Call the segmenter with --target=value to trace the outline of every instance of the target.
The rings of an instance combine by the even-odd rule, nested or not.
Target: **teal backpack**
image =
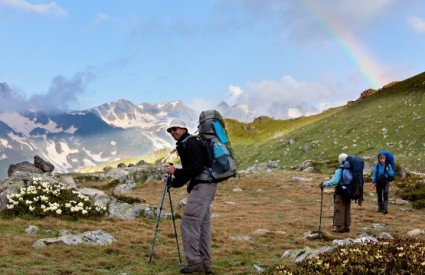
[[[198,123],[198,135],[193,135],[190,137],[196,137],[203,143],[208,164],[204,166],[204,171],[199,175],[195,179],[201,182],[221,182],[233,177],[236,177],[237,173],[237,164],[235,160],[234,155],[229,138],[225,129],[225,124],[222,116],[217,110],[207,110],[201,112]]]

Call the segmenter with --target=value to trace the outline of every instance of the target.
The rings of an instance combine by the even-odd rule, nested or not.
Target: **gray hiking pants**
[[[351,201],[344,201],[341,195],[334,195],[334,226],[338,226],[340,227],[347,226],[347,227],[351,225]]]
[[[203,183],[195,185],[190,193],[183,215],[181,223],[181,228],[184,251],[188,265],[194,265],[202,262],[206,266],[211,266],[211,258],[210,254],[211,246],[211,220],[210,222],[211,214],[210,205],[216,193],[217,183]]]

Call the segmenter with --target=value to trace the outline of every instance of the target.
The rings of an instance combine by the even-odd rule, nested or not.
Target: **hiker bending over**
[[[177,169],[172,164],[167,165],[167,173],[173,175],[170,186],[176,188],[181,187],[188,182],[187,190],[189,195],[181,222],[181,230],[184,249],[187,262],[187,266],[180,269],[180,273],[192,273],[199,272],[212,273],[211,268],[211,258],[210,254],[211,246],[211,216],[210,205],[216,193],[217,183],[201,183],[194,178],[203,172],[205,164],[202,142],[196,138],[191,138],[184,121],[175,118],[170,124],[167,130],[176,141],[176,148],[183,168]]]
[[[378,154],[378,162],[376,165],[372,174],[372,183],[376,190],[378,198],[378,212],[381,212],[387,215],[388,211],[388,199],[390,183],[390,179],[394,177],[394,170],[391,164],[386,162],[386,158],[385,154]]]
[[[351,224],[351,199],[346,199],[339,193],[337,188],[335,188],[334,197],[334,211],[333,224],[332,231],[342,233],[351,231],[349,228]],[[341,153],[338,158],[340,166],[336,169],[334,174],[331,179],[320,184],[320,188],[335,186],[343,179],[343,170],[344,166],[343,164],[347,157],[347,154]]]

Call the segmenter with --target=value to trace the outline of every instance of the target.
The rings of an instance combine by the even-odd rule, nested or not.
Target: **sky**
[[[0,83],[6,83],[17,96],[12,99],[0,99],[0,109],[39,108],[53,107],[65,110],[83,110],[121,99],[126,99],[136,104],[147,103],[156,104],[179,100],[196,110],[209,109],[224,101],[231,105],[235,104],[258,109],[266,114],[278,102],[289,106],[287,114],[289,118],[321,111],[357,99],[363,91],[370,88],[377,89],[390,82],[402,80],[424,72],[425,60],[425,0],[230,0],[127,0],[123,1],[103,0],[78,1],[72,0],[0,0]]]

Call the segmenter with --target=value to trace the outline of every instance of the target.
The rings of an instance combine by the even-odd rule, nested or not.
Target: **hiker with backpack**
[[[176,141],[176,149],[180,158],[182,168],[177,168],[171,164],[167,164],[166,171],[173,176],[170,182],[170,187],[178,188],[184,186],[188,181],[187,190],[189,195],[181,222],[181,230],[184,250],[187,262],[187,266],[180,269],[180,273],[187,273],[204,272],[208,274],[212,273],[211,268],[211,258],[210,254],[211,248],[211,212],[210,205],[216,193],[217,183],[212,181],[208,182],[203,182],[195,178],[204,171],[206,164],[203,142],[200,139],[191,137],[184,121],[177,119],[171,121],[167,130]]]
[[[332,231],[340,233],[350,232],[351,218],[351,198],[346,199],[342,193],[341,189],[336,187],[334,193],[334,211],[333,224]],[[347,154],[341,153],[338,158],[339,163],[339,167],[335,170],[334,174],[331,179],[320,184],[320,188],[322,189],[325,187],[337,186],[343,179],[344,163],[347,158]]]
[[[378,162],[375,167],[372,174],[372,182],[373,186],[376,190],[378,198],[377,202],[378,204],[378,212],[382,212],[384,214],[388,214],[388,198],[389,192],[390,182],[394,180],[394,176],[393,157],[386,151],[381,151],[378,155]],[[391,157],[393,159],[390,161]]]

